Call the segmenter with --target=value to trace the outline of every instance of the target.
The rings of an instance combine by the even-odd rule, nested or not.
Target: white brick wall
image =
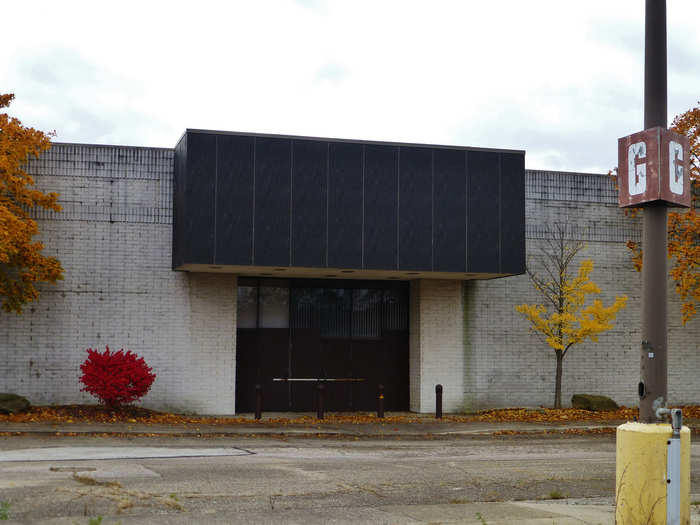
[[[43,286],[40,299],[26,308],[24,315],[4,314],[0,330],[0,345],[5,351],[0,366],[0,390],[22,394],[35,404],[91,402],[95,399],[80,391],[79,365],[86,359],[85,348],[130,349],[144,358],[158,376],[150,392],[142,399],[145,407],[214,414],[234,413],[236,277],[231,275],[191,274],[171,271],[172,150],[80,145],[56,145],[31,167],[42,189],[60,192],[64,213],[41,213],[40,230],[46,253],[59,257],[65,270],[65,279],[54,286]]]
[[[443,411],[448,412],[462,411],[464,404],[464,321],[462,282],[446,280],[425,280],[411,281],[409,326],[410,348],[409,368],[410,380],[410,407],[413,412],[435,412],[435,385],[443,384]]]
[[[546,226],[556,223],[572,225],[579,236],[587,240],[587,247],[578,259],[589,258],[596,264],[592,278],[601,288],[601,298],[607,306],[618,295],[628,295],[628,306],[618,314],[614,329],[601,335],[597,344],[589,342],[573,347],[565,357],[562,388],[562,402],[567,406],[573,393],[592,393],[608,395],[620,403],[630,406],[638,404],[637,385],[639,380],[641,329],[640,313],[641,275],[632,268],[629,250],[623,245],[626,239],[641,238],[641,220],[624,217],[624,212],[617,207],[610,181],[604,176],[566,174],[559,178],[547,172],[528,175],[528,198],[526,202],[527,248],[529,261],[537,269],[536,258]],[[513,309],[516,304],[542,302],[525,275],[490,281],[465,282],[466,337],[465,360],[465,404],[474,408],[501,406],[552,406],[554,394],[555,357],[552,350],[539,338],[530,332],[526,319]],[[696,372],[700,366],[700,318],[696,317],[684,327],[680,321],[680,302],[674,290],[673,282],[668,284],[669,401],[674,404],[700,403],[700,381]],[[543,185],[543,180],[549,183],[547,192],[533,190]]]
[[[554,394],[555,356],[545,342],[529,330],[529,324],[514,308],[516,304],[542,302],[525,275],[501,279],[463,282],[464,303],[455,301],[448,285],[459,286],[456,282],[424,280],[411,283],[410,377],[411,410],[434,411],[434,385],[439,382],[446,386],[445,409],[453,411],[503,406],[552,406]],[[641,240],[641,219],[628,217],[617,207],[615,190],[606,176],[545,172],[527,172],[526,222],[528,263],[537,268],[538,252],[543,247],[548,228],[557,223],[566,225],[575,237],[586,241],[586,248],[574,264],[576,270],[581,259],[594,259],[595,269],[592,277],[602,290],[600,297],[607,306],[618,295],[628,295],[628,306],[618,314],[614,329],[601,335],[598,343],[587,342],[571,349],[564,361],[562,400],[567,406],[573,393],[594,393],[607,395],[626,405],[636,405],[639,370],[641,275],[633,269],[629,251],[624,244],[627,239]],[[672,404],[700,403],[700,383],[696,371],[700,366],[700,316],[683,326],[680,321],[680,302],[674,290],[673,282],[669,282],[669,397]],[[463,385],[463,396],[447,395],[448,378],[451,383]],[[464,316],[461,333],[453,323]],[[463,340],[463,350],[459,352],[458,343]],[[461,366],[463,374],[454,373]]]
[[[236,276],[220,274],[191,274],[171,271],[173,149],[78,145],[56,145],[30,167],[42,189],[61,192],[62,213],[37,211],[46,253],[59,257],[65,269],[65,280],[54,286],[43,286],[40,300],[28,306],[22,317],[4,313],[0,329],[0,389],[25,395],[35,404],[92,402],[92,398],[79,392],[79,368],[88,347],[129,348],[145,358],[159,377],[142,404],[152,408],[215,414],[234,413],[236,326]],[[552,405],[555,361],[552,351],[528,329],[527,321],[513,309],[516,304],[539,301],[526,276],[486,281],[423,280],[411,282],[410,329],[410,409],[426,413],[434,410],[436,383],[444,386],[444,409],[450,411],[495,406]],[[576,236],[588,242],[582,256],[595,260],[594,280],[600,285],[605,304],[621,293],[629,296],[629,306],[619,314],[615,329],[601,336],[598,344],[586,343],[572,349],[564,361],[563,402],[568,403],[573,392],[603,393],[627,405],[637,404],[636,387],[639,377],[640,309],[640,275],[633,270],[624,240],[640,238],[640,220],[626,218],[616,205],[614,188],[605,176],[529,171],[526,184],[527,249],[533,256],[543,241],[548,224],[569,223]],[[681,326],[678,297],[669,285],[669,396],[672,403],[700,403],[700,384],[696,372],[700,366],[700,316]]]

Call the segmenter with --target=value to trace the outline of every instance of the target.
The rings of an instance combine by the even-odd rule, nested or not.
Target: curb
[[[490,429],[456,430],[442,430],[426,429],[419,432],[412,429],[391,428],[384,431],[371,431],[325,428],[250,428],[238,429],[209,427],[192,429],[166,428],[124,428],[103,426],[92,429],[79,428],[73,429],[63,426],[52,428],[29,428],[17,424],[17,428],[0,429],[0,436],[20,436],[24,435],[70,437],[98,437],[108,435],[142,437],[240,437],[301,438],[320,437],[340,439],[449,439],[508,436],[571,435],[610,434],[615,432],[617,425],[596,425],[561,427],[537,427],[523,428],[499,427]]]

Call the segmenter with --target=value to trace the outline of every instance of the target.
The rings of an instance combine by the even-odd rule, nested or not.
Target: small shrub
[[[100,402],[112,408],[116,408],[140,398],[148,392],[156,376],[147,365],[144,360],[128,349],[125,354],[123,349],[112,353],[107,346],[105,351],[101,353],[97,350],[87,349],[88,357],[80,367],[83,374],[80,380],[84,387],[80,391],[85,391],[98,398]]]
[[[3,502],[0,502],[0,520],[9,520],[9,510],[10,506],[9,502],[5,501],[1,501]]]

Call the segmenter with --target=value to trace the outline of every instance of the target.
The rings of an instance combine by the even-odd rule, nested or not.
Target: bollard
[[[377,406],[377,418],[384,418],[384,385],[380,384],[378,385]]]
[[[439,384],[435,386],[436,400],[436,405],[435,416],[438,420],[442,418],[442,403],[443,385]]]
[[[317,419],[324,419],[324,386],[322,382],[318,382],[317,387]]]
[[[672,426],[666,423],[650,424],[635,422],[628,422],[617,427],[616,438],[616,523],[650,523],[659,524],[674,523],[667,520],[669,510],[675,510],[672,504],[678,501],[678,496],[668,492],[675,488],[674,478],[678,481],[680,495],[680,524],[690,524],[690,431],[687,426],[680,429],[680,458],[674,448]],[[674,476],[673,472],[678,463],[680,459],[680,476]],[[671,458],[676,465],[668,465]]]
[[[262,401],[262,384],[255,384],[255,394],[256,398],[255,405],[255,419],[257,420],[261,419],[263,399]]]

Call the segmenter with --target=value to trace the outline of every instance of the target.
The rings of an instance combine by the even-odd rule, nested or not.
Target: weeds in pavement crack
[[[76,472],[77,473],[73,473],[73,479],[83,484],[93,486],[97,486],[112,487],[121,488],[121,484],[116,481],[101,481],[97,480],[92,477],[80,474]]]
[[[7,501],[4,501],[0,502],[0,520],[8,520],[9,518],[9,513],[10,503]]]
[[[105,482],[97,480],[89,476],[78,475],[77,473],[73,475],[73,479],[87,487],[83,489],[70,488],[66,489],[61,488],[57,490],[73,493],[78,498],[101,498],[114,502],[117,507],[117,512],[121,512],[129,508],[136,506],[162,505],[180,511],[185,511],[184,507],[179,501],[175,494],[164,495],[124,489],[120,483],[115,481],[111,481]]]

